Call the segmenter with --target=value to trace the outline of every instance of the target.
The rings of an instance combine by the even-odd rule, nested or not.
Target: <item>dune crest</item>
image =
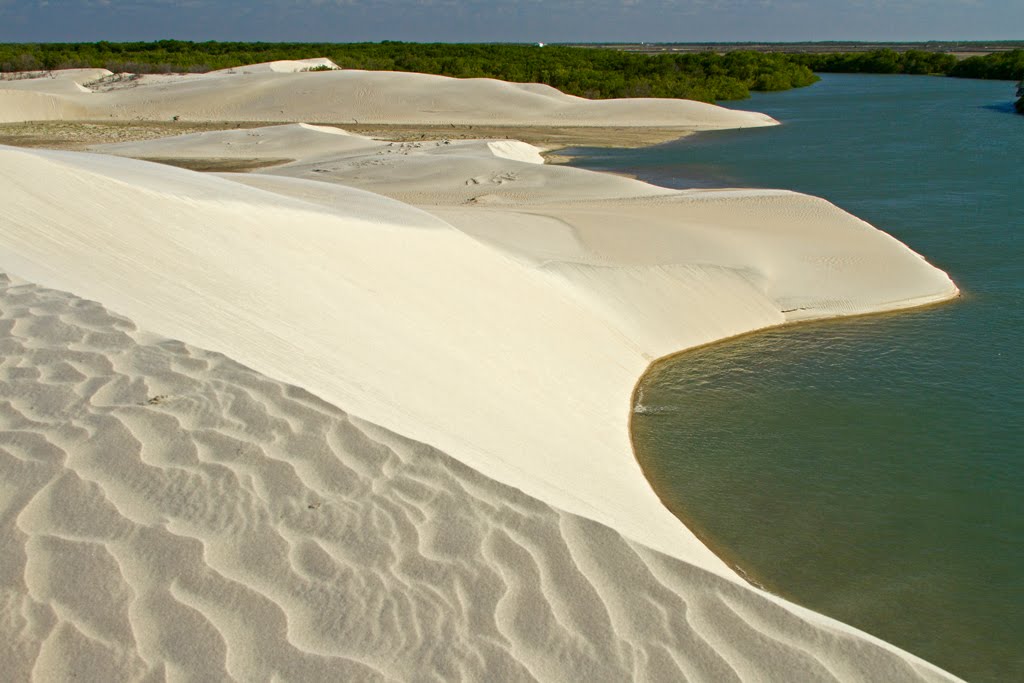
[[[275,62],[201,74],[177,75],[147,75],[93,92],[69,93],[60,80],[42,78],[33,80],[35,92],[64,95],[48,113],[26,107],[22,101],[6,96],[0,82],[0,103],[4,121],[55,119],[151,120],[240,121],[454,125],[524,125],[674,127],[682,131],[774,125],[776,121],[762,114],[730,110],[712,104],[674,99],[637,99],[591,100],[567,95],[551,87],[511,83],[490,79],[459,79],[426,74],[333,69],[329,60],[304,60],[300,62]],[[315,73],[302,71],[315,66],[328,66],[331,70]]]
[[[319,69],[341,69],[338,65],[326,58],[312,58],[297,60],[280,60],[235,67],[209,72],[211,74],[245,74],[268,73],[294,73]]]

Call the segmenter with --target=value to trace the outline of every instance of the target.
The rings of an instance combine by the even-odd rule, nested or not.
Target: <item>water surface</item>
[[[1012,115],[1012,83],[904,76],[825,75],[821,83],[806,89],[758,96],[738,107],[766,112],[785,124],[777,128],[709,133],[641,150],[574,150],[576,166],[631,173],[655,183],[676,187],[783,187],[820,195],[898,237],[951,275],[965,293],[959,302],[914,312],[795,326],[749,336],[678,356],[656,365],[642,381],[632,430],[637,454],[650,481],[667,505],[722,555],[776,593],[869,631],[972,681],[1024,681],[1024,203],[1024,116]]]

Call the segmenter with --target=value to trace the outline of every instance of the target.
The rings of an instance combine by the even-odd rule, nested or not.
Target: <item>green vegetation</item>
[[[103,67],[115,72],[149,73],[158,72],[200,72],[276,60],[327,57],[343,68],[424,72],[462,78],[487,77],[509,81],[545,83],[567,93],[590,98],[645,97],[687,98],[706,101],[742,99],[752,90],[773,91],[810,85],[818,79],[809,68],[785,55],[756,53],[643,55],[611,50],[549,46],[457,44],[422,44],[394,42],[350,44],[225,43],[164,40],[148,43],[0,44],[0,72],[82,67]]]
[[[1018,80],[1024,78],[1024,50],[1018,49],[972,57],[959,61],[951,54],[913,50],[899,52],[889,49],[881,49],[868,52],[852,53],[796,54],[787,55],[795,62],[806,66],[816,72],[899,74],[921,74],[944,75],[964,78]]]
[[[508,81],[545,83],[566,93],[594,99],[626,97],[666,97],[710,101],[748,98],[750,91],[775,91],[810,85],[818,79],[813,72],[949,75],[955,77],[1014,80],[1024,79],[1024,50],[1018,49],[960,60],[949,54],[919,50],[898,51],[886,48],[858,53],[769,53],[749,51],[644,54],[611,49],[499,44],[428,44],[393,42],[348,44],[204,42],[164,40],[154,42],[37,44],[0,44],[0,72],[43,70],[82,67],[103,67],[118,73],[202,72],[267,61],[327,57],[343,68],[421,72],[463,78],[489,77]],[[1024,109],[1023,92],[1016,106]],[[308,71],[322,71],[327,67],[312,67]]]
[[[788,55],[796,62],[802,64],[817,72],[844,73],[904,74],[931,74],[946,75],[957,65],[957,59],[949,54],[911,50],[901,53],[890,49],[880,49],[875,51],[856,53],[840,53],[794,54]]]
[[[1024,79],[1024,50],[1018,49],[1005,52],[994,53],[989,55],[971,57],[959,62],[948,74],[955,77],[1006,80],[1017,80]]]

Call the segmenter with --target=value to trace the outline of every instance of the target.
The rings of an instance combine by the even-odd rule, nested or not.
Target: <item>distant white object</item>
[[[539,42],[538,41],[537,46],[542,48],[543,47],[545,46],[545,43],[541,42]]]

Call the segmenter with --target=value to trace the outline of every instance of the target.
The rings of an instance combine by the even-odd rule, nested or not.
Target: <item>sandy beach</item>
[[[959,294],[952,280],[902,243],[824,200],[784,190],[665,190],[636,180],[545,163],[543,152],[565,144],[621,138],[639,144],[703,130],[774,125],[767,116],[679,100],[582,100],[543,86],[383,72],[302,71],[315,61],[264,64],[203,75],[121,77],[93,70],[0,83],[0,119],[6,127],[35,126],[26,147],[0,146],[0,324],[6,329],[0,377],[4,502],[3,632],[11,646],[1,665],[16,680],[213,680],[957,680],[908,652],[748,585],[660,504],[632,456],[629,423],[633,387],[651,362],[667,354],[786,322],[895,310],[943,301]]]

